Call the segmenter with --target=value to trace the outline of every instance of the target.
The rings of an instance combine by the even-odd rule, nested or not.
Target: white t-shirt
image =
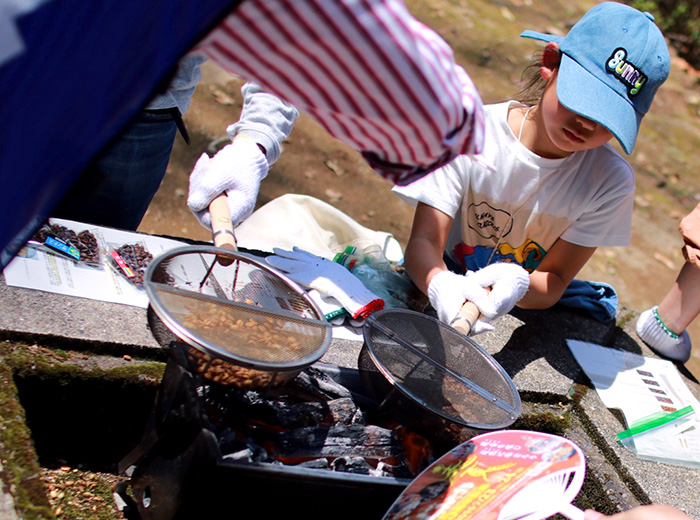
[[[424,202],[454,218],[445,253],[458,266],[471,270],[502,260],[517,262],[531,272],[535,270],[555,241],[560,238],[575,244],[589,247],[629,245],[634,191],[634,174],[628,162],[608,144],[591,150],[576,152],[563,159],[546,159],[533,153],[520,143],[507,124],[508,107],[520,105],[514,101],[486,106],[486,136],[484,152],[475,158],[463,154],[444,167],[404,187],[396,187],[392,190],[410,203]]]

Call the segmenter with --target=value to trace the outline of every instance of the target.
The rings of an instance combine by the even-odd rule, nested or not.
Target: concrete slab
[[[641,460],[633,453],[616,443],[614,435],[625,428],[619,413],[605,408],[566,345],[566,339],[577,339],[654,357],[653,353],[638,339],[634,330],[637,314],[622,308],[616,322],[604,324],[570,311],[555,308],[544,312],[517,310],[497,322],[497,330],[472,338],[496,359],[513,379],[523,401],[550,403],[555,399],[575,408],[574,423],[567,435],[581,445],[588,457],[591,470],[604,487],[606,493],[621,510],[649,501],[669,504],[685,511],[692,517],[700,518],[700,473],[696,470],[655,462]],[[107,352],[118,356],[124,348],[137,348],[157,354],[163,352],[159,344],[173,337],[153,315],[144,309],[6,286],[3,279],[0,283],[0,335],[32,338],[45,346],[68,341],[74,348],[82,342],[105,347]],[[355,369],[363,342],[335,339],[320,362]],[[682,376],[696,397],[700,396],[700,387],[691,374],[679,367]],[[581,399],[578,406],[574,395]]]
[[[68,340],[74,344],[81,342],[114,345],[115,350],[119,347],[149,348],[154,349],[160,348],[148,326],[146,310],[141,308],[29,289],[7,286],[4,277],[0,277],[0,332],[6,336],[42,338],[47,336],[55,341]]]
[[[591,423],[599,448],[603,450],[606,458],[615,469],[617,474],[612,476],[611,480],[621,479],[639,501],[667,504],[684,511],[693,518],[700,518],[700,470],[687,468],[654,461],[641,460],[635,453],[616,443],[616,434],[628,428],[621,420],[620,416],[603,405],[595,391],[589,391],[583,399],[581,405]]]

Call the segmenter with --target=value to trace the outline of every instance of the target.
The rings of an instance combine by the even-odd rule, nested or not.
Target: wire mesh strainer
[[[246,367],[267,371],[290,371],[303,369],[322,357],[331,342],[331,329],[316,306],[300,286],[252,255],[211,246],[190,246],[170,250],[149,264],[144,283],[153,310],[166,326],[182,340],[196,349],[215,358]]]
[[[495,429],[505,427],[513,423],[521,413],[521,403],[519,395],[510,377],[496,360],[472,340],[431,316],[404,309],[387,309],[373,314],[365,321],[363,329],[365,344],[376,367],[391,384],[426,409],[448,420],[467,427],[482,429]]]

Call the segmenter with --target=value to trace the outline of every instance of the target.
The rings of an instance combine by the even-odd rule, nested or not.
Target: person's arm
[[[666,505],[656,504],[638,506],[623,512],[609,516],[603,514],[592,510],[586,510],[584,514],[584,520],[602,520],[606,519],[615,520],[693,520],[688,515],[676,509]]]
[[[243,85],[241,89],[243,96],[243,105],[239,121],[227,127],[227,133],[232,140],[238,135],[244,135],[254,140],[264,151],[269,166],[275,163],[281,154],[281,147],[283,140],[289,136],[299,115],[298,109],[274,95],[266,92],[259,86],[250,82]]]
[[[295,107],[264,91],[257,85],[246,83],[242,88],[244,99],[244,105],[238,122],[228,127],[227,132],[232,141],[211,158],[204,154],[198,160],[190,177],[189,191],[187,203],[190,209],[204,227],[208,228],[212,225],[208,205],[221,194],[226,193],[232,226],[235,227],[251,215],[255,207],[261,181],[267,176],[269,168],[280,156],[282,141],[288,137],[299,114]]]
[[[453,218],[437,209],[423,203],[418,203],[411,234],[405,253],[404,264],[409,275],[417,286],[427,295],[440,320],[451,325],[457,317],[464,303],[469,301],[475,304],[483,316],[476,325],[470,320],[473,334],[492,329],[489,321],[510,311],[527,290],[529,281],[527,271],[515,263],[497,263],[463,275],[451,272],[447,268],[443,260],[443,254]]]
[[[543,309],[551,307],[559,301],[565,290],[580,270],[595,252],[596,248],[580,246],[566,241],[560,238],[553,245],[535,271],[530,274],[530,286],[526,295],[517,303],[518,307],[526,309]]]
[[[443,253],[445,249],[449,232],[453,218],[439,210],[423,203],[418,203],[414,216],[411,232],[404,256],[404,265],[407,272],[415,284],[424,294],[428,294],[428,287],[433,276],[439,272],[447,269],[443,259]]]
[[[469,76],[455,62],[453,52],[442,38],[411,15],[401,0],[368,0],[364,2],[315,0],[268,0],[243,2],[202,41],[199,48],[223,68],[258,84],[266,91],[275,94],[316,119],[329,133],[362,153],[376,172],[399,184],[406,184],[445,164],[458,154],[478,152],[482,148],[484,119],[481,99]]]

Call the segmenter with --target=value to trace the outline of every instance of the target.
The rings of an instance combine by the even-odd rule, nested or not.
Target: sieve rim
[[[266,371],[280,372],[301,370],[319,360],[329,348],[332,337],[331,326],[318,307],[303,288],[285,275],[265,263],[253,255],[238,251],[206,245],[176,247],[159,255],[148,265],[144,277],[144,285],[153,311],[169,330],[190,346],[215,358],[247,368]],[[323,328],[323,337],[318,348],[305,356],[292,360],[278,362],[256,359],[236,354],[199,336],[174,317],[160,297],[158,291],[166,288],[167,292],[214,303],[241,306],[249,312],[280,316],[281,318],[295,320],[302,323]],[[153,276],[161,264],[178,256],[196,254],[217,256],[222,256],[252,264],[280,280],[288,288],[302,298],[316,318],[293,317],[286,313],[278,312],[239,302],[226,301],[216,297],[199,293],[153,281]]]
[[[518,392],[512,379],[498,361],[490,354],[473,340],[451,327],[431,316],[408,309],[390,308],[375,312],[366,319],[363,328],[364,342],[370,358],[378,370],[393,387],[428,411],[457,424],[467,427],[487,430],[504,428],[513,424],[522,413],[522,403]],[[508,402],[508,410],[495,404],[510,416],[499,422],[490,422],[480,423],[469,421],[455,415],[447,413],[431,404],[423,396],[408,388],[402,382],[398,381],[390,369],[380,359],[375,350],[374,340],[371,336],[372,326],[383,333],[379,321],[388,315],[395,315],[405,319],[414,321],[422,320],[436,325],[452,334],[459,336],[465,348],[471,349],[482,362],[486,362],[500,377],[513,401],[512,407]],[[396,342],[397,347],[408,348],[402,342],[389,338]],[[437,367],[441,364],[431,359],[430,363]],[[419,357],[423,357],[417,350],[412,353]],[[445,373],[455,372],[454,368],[449,368]],[[468,380],[467,376],[461,376],[462,379]],[[475,386],[484,388],[473,382]],[[472,391],[469,385],[464,385]]]

